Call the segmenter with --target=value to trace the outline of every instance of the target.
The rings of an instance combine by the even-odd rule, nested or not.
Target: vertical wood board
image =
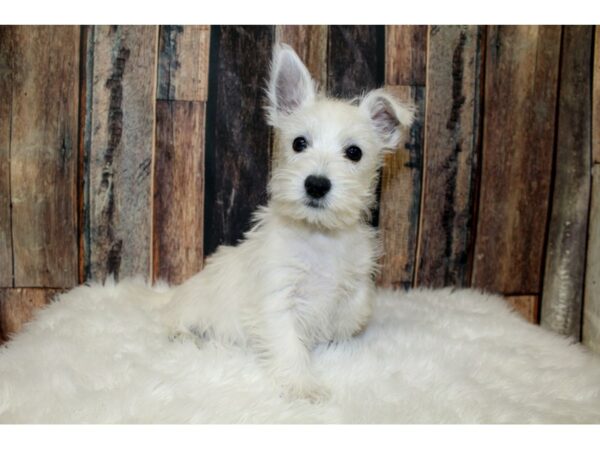
[[[156,163],[154,197],[154,279],[163,279],[171,283],[180,283],[201,269],[203,262],[204,190],[204,112],[205,106],[204,102],[164,101],[157,102],[156,145]]]
[[[117,277],[133,275],[151,276],[152,180],[155,111],[157,46],[158,28],[154,26],[98,26],[94,29],[92,100],[89,153],[89,233],[87,253],[89,272],[87,276],[95,280],[103,280],[111,274]]]
[[[465,286],[469,284],[469,267],[472,251],[472,230],[478,157],[481,97],[482,55],[482,29],[477,26],[431,26],[430,30],[427,78],[427,97],[425,127],[425,145],[423,171],[423,198],[421,209],[417,263],[416,284],[430,287],[455,286]]]
[[[15,287],[69,287],[78,283],[77,212],[77,167],[79,60],[80,28],[75,26],[13,27],[13,88],[10,153],[11,164],[10,171],[12,214],[12,226]]]
[[[558,333],[580,339],[582,309],[591,177],[591,105],[593,45],[593,26],[564,26],[563,37],[557,127],[557,135],[553,189],[550,220],[546,252],[541,315],[541,325]]]
[[[538,293],[541,289],[541,275],[548,210],[555,130],[555,116],[561,29],[556,26],[489,26],[487,35],[485,101],[481,183],[472,282],[475,286],[507,294]]]
[[[207,118],[206,153],[204,250],[206,256],[212,254],[220,244],[235,245],[251,225],[251,215],[259,205],[266,203],[269,161],[270,133],[264,115],[264,89],[269,67],[274,36],[273,26],[221,26],[215,28],[211,37],[211,69]]]
[[[206,101],[208,94],[208,66],[209,56],[210,26],[174,25],[160,26],[159,41],[157,100],[173,100]]]

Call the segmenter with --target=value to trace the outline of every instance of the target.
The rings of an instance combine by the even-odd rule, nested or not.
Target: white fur
[[[212,340],[197,347],[194,341],[170,342],[155,312],[141,307],[149,297],[161,296],[138,283],[122,282],[76,288],[42,311],[6,347],[0,347],[0,423],[314,423],[600,423],[600,359],[580,345],[528,323],[510,311],[502,299],[468,290],[415,290],[408,292],[378,291],[375,298],[373,316],[364,334],[338,344],[320,344],[312,354],[315,378],[332,393],[329,399],[319,403],[283,398],[261,366],[254,351]]]
[[[373,293],[373,277],[379,252],[376,233],[366,221],[374,201],[378,173],[384,150],[398,146],[403,129],[412,123],[412,112],[393,97],[380,89],[367,94],[359,105],[323,97],[317,93],[308,71],[290,47],[280,46],[275,49],[268,91],[267,117],[277,134],[268,205],[256,214],[254,227],[237,247],[221,247],[208,261],[204,270],[173,291],[162,315],[175,336],[182,337],[189,332],[200,337],[249,346],[260,355],[264,366],[291,397],[302,396],[318,399],[326,394],[315,381],[311,369],[310,352],[317,344],[349,339],[364,328],[370,316]],[[306,192],[304,184],[309,175],[325,176],[331,181],[331,189],[315,208]],[[356,163],[345,156],[345,148],[357,145],[362,151],[362,159]],[[299,136],[305,137],[309,147],[301,152],[294,152],[292,142]]]

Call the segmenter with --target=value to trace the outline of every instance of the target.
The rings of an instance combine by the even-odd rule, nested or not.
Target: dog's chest
[[[327,322],[327,317],[335,318],[338,308],[342,308],[356,292],[362,283],[368,282],[372,266],[373,241],[359,235],[348,234],[341,236],[313,235],[296,236],[288,240],[288,250],[285,257],[289,263],[290,273],[290,280],[292,280],[297,313],[308,318],[315,317],[319,320],[309,320],[309,323],[320,323]]]

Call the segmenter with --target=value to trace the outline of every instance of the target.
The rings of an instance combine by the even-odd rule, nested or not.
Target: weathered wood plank
[[[522,295],[518,296],[510,296],[504,297],[512,307],[516,311],[522,315],[525,319],[534,324],[538,323],[539,300],[539,296],[535,295]]]
[[[249,228],[252,214],[259,204],[266,204],[266,187],[268,178],[270,133],[264,117],[263,107],[264,103],[263,90],[267,78],[274,36],[273,26],[223,26],[213,28],[214,32],[211,36],[216,48],[211,60],[211,77],[207,115],[205,195],[205,233],[204,242],[205,256],[209,255],[221,244],[235,244]]]
[[[600,27],[596,26],[595,39],[593,87],[592,137],[593,155],[592,178],[592,186],[588,236],[584,298],[582,332],[582,342],[596,352],[600,353]]]
[[[325,25],[279,25],[275,29],[275,38],[277,43],[285,43],[291,46],[300,57],[307,67],[313,78],[318,82],[319,86],[326,87],[327,83],[327,55],[328,27]]]
[[[163,279],[171,283],[180,283],[201,269],[203,264],[204,188],[204,116],[205,104],[201,102],[173,101],[158,101],[156,113],[156,152],[154,206],[153,259],[155,279]]]
[[[79,56],[80,28],[75,26],[13,27],[13,82],[12,117],[10,154],[11,162],[10,174],[11,178],[12,224],[15,287],[68,287],[78,283],[77,212],[77,157],[78,123]]]
[[[389,86],[386,88],[403,101],[413,103],[417,108],[417,117],[407,136],[405,142],[393,153],[386,155],[382,175],[379,217],[379,226],[384,252],[380,262],[381,266],[378,282],[382,286],[408,289],[413,285],[421,194],[421,184],[423,141],[424,87]]]
[[[585,286],[583,310],[582,339],[583,343],[596,352],[600,353],[600,164],[594,164],[592,171],[592,191],[591,195],[587,253],[585,281]],[[597,126],[597,119],[595,118],[595,125]],[[600,41],[596,41],[597,46]]]
[[[593,89],[593,119],[594,117],[592,132],[593,161],[596,165],[600,163],[600,25],[595,25],[595,39],[594,62]]]
[[[508,294],[540,292],[545,233],[547,221],[554,138],[555,116],[561,28],[556,26],[489,26],[488,30],[486,64],[485,103],[481,185],[472,282],[475,286]]]
[[[44,306],[57,294],[62,291],[57,289],[33,288],[2,288],[0,291],[0,343],[9,340],[11,336],[20,331],[24,324],[32,318],[36,310]]]
[[[428,27],[421,25],[389,25],[385,27],[386,37],[386,45],[385,84],[392,85],[425,86],[426,78],[427,41],[428,31]]]
[[[427,99],[425,125],[425,144],[423,170],[423,189],[415,284],[434,287],[451,285],[468,286],[470,276],[469,269],[472,251],[472,229],[478,156],[481,100],[482,51],[482,26],[431,26],[429,34],[429,46],[427,80]]]
[[[0,287],[8,287],[13,285],[12,239],[11,230],[10,187],[10,134],[12,107],[12,61],[11,57],[12,37],[12,28],[7,26],[0,26]]]
[[[151,276],[152,176],[156,86],[156,71],[158,26],[99,26],[94,29],[93,52],[93,70],[91,122],[88,154],[89,158],[89,226],[86,250],[87,279],[102,280],[112,273],[115,277],[139,274],[146,276]]]
[[[563,36],[558,109],[554,183],[546,254],[541,313],[541,325],[558,333],[574,337],[579,340],[581,333],[581,324],[591,177],[591,106],[593,47],[593,26],[563,26]]]
[[[208,93],[208,71],[210,32],[210,26],[173,25],[160,27],[159,44],[158,79],[157,100],[173,100],[206,101]]]
[[[328,58],[328,69],[327,92],[331,95],[347,98],[357,96],[371,89],[381,86],[384,82],[385,30],[383,26],[342,26],[336,25],[329,27]]]

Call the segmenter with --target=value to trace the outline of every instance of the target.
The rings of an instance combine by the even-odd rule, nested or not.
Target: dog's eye
[[[300,152],[307,148],[308,144],[306,140],[303,136],[302,136],[295,138],[292,145],[294,151],[299,152]]]
[[[362,150],[358,147],[354,145],[352,145],[345,149],[345,156],[352,161],[357,162],[361,159],[362,155]]]

